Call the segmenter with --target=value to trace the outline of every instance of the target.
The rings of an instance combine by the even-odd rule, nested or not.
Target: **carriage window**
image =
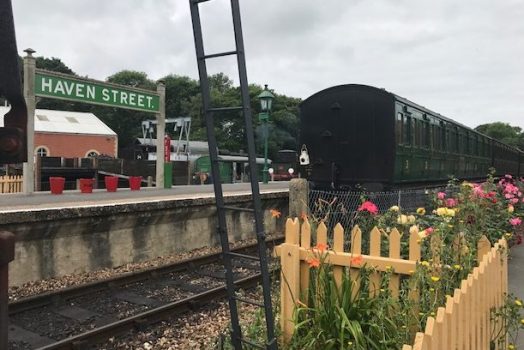
[[[413,126],[414,134],[414,144],[416,147],[420,146],[420,124],[418,120],[414,118],[413,117],[413,122],[414,128]]]
[[[404,123],[403,138],[404,136],[404,144],[410,145],[412,143],[411,140],[412,127],[411,122],[411,117],[409,116],[405,116]]]
[[[447,146],[446,141],[446,127],[444,122],[440,122],[441,130],[441,141],[440,148],[441,150],[445,150]]]
[[[398,113],[397,115],[396,130],[396,138],[397,144],[402,144],[404,140],[403,139],[403,117],[402,113]]]
[[[429,121],[425,121],[424,123],[425,131],[424,130],[425,138],[425,143],[424,143],[426,148],[431,148],[431,127]]]

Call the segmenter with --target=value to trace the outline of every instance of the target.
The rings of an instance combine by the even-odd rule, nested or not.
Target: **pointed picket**
[[[369,256],[381,256],[381,232],[375,226],[370,233],[370,251]],[[381,275],[377,272],[372,272],[370,278],[370,296],[376,296],[380,290],[381,284]]]
[[[344,253],[344,230],[341,224],[338,222],[334,229],[333,244],[333,251],[336,253]],[[333,266],[333,274],[335,281],[336,285],[340,288],[342,282],[342,278],[344,270],[344,267],[340,266]]]
[[[400,245],[401,235],[395,227],[389,235],[390,248],[389,251],[389,258],[400,259]],[[393,273],[390,277],[390,281],[389,286],[393,297],[397,298],[399,294],[400,284],[400,275]]]

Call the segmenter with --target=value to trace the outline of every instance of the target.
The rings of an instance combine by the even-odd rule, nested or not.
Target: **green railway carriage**
[[[492,139],[452,120],[386,90],[364,85],[350,84],[328,88],[313,95],[300,104],[300,130],[301,158],[305,151],[309,162],[303,162],[307,178],[319,187],[341,188],[362,185],[369,189],[376,190],[419,184],[445,183],[451,175],[461,179],[479,179],[485,177],[491,166],[495,167],[499,175],[507,173],[518,175],[524,170],[524,154],[516,149]]]

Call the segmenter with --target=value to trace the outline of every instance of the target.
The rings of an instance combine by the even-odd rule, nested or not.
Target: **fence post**
[[[0,231],[0,350],[7,350],[8,344],[8,267],[10,261],[14,260],[14,246],[15,238],[13,234],[5,231]]]
[[[281,246],[281,251],[280,255],[281,263],[281,326],[283,339],[284,343],[288,343],[291,339],[294,329],[293,314],[297,300],[300,296],[300,249],[298,245],[299,241],[299,222],[296,217],[294,220],[288,219],[286,223],[285,242]]]
[[[289,217],[300,217],[304,214],[308,215],[309,187],[307,180],[302,178],[292,179],[289,186]]]

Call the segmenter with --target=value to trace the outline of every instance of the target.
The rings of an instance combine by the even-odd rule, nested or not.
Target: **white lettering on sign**
[[[89,85],[87,87],[87,98],[95,99],[95,86]]]
[[[127,104],[127,93],[125,92],[120,92],[121,96],[120,97],[120,103],[123,104]]]
[[[55,94],[59,94],[58,93],[65,95],[65,91],[63,86],[62,81],[59,80],[55,86],[54,91]]]
[[[133,106],[137,105],[136,104],[135,100],[137,95],[134,93],[130,93],[129,96],[129,104]]]
[[[84,94],[84,85],[82,84],[76,84],[76,90],[75,92],[77,97],[83,97],[81,98],[85,97]]]
[[[50,79],[46,79],[45,77],[41,79],[42,84],[41,88],[43,92],[47,92],[51,93],[52,91],[52,80]]]
[[[107,88],[103,88],[102,91],[102,97],[103,101],[108,102],[110,99],[109,90]]]
[[[76,100],[83,100],[87,102],[120,106],[128,106],[129,108],[155,110],[157,108],[156,103],[157,96],[153,96],[134,91],[129,91],[124,88],[116,88],[102,86],[90,82],[64,78],[41,76],[37,76],[37,83],[35,86],[36,96],[48,96]]]
[[[71,95],[73,91],[73,88],[75,84],[74,83],[70,83],[66,81],[64,81],[65,88],[67,95]]]

